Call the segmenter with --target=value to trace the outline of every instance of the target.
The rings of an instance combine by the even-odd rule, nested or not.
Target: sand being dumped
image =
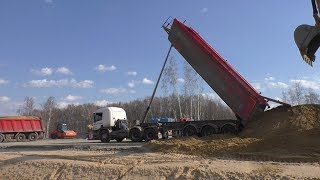
[[[210,137],[202,138],[192,137],[153,141],[148,144],[153,150],[168,153],[182,153],[210,157],[238,157],[263,159],[270,160],[280,160],[291,161],[295,160],[300,161],[311,161],[320,162],[320,105],[301,105],[288,108],[284,107],[278,107],[267,111],[253,121],[248,123],[242,132],[238,136],[228,135],[215,135]]]

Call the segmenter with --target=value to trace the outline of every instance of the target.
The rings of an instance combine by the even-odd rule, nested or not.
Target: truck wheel
[[[183,136],[192,136],[197,135],[197,130],[196,126],[195,126],[191,124],[192,125],[188,125],[184,128],[183,132]]]
[[[141,130],[137,128],[134,128],[130,130],[129,135],[130,139],[134,142],[139,142],[143,140],[141,139],[143,139]]]
[[[118,142],[122,142],[124,138],[116,138],[115,140]]]
[[[224,134],[236,134],[237,131],[236,130],[235,126],[230,124],[228,124],[222,127],[224,128],[221,129],[221,133]]]
[[[16,135],[15,138],[18,142],[22,142],[26,140],[26,135],[22,133],[20,133]]]
[[[153,128],[146,128],[144,131],[144,137],[145,141],[149,141],[154,139],[158,139],[158,135],[155,129]]]
[[[52,139],[57,139],[58,138],[56,134],[51,134],[50,137]]]
[[[202,137],[210,136],[217,133],[216,128],[214,126],[210,125],[204,125],[206,126],[202,127],[201,134]]]
[[[4,135],[0,133],[0,143],[4,141],[5,137]]]
[[[34,133],[30,133],[28,137],[29,140],[32,141],[36,141],[38,138],[38,134]]]
[[[104,130],[104,132],[103,130],[100,134],[100,138],[101,142],[106,143],[110,142],[110,139],[109,132]]]

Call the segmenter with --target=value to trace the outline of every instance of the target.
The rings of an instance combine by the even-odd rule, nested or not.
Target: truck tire
[[[217,127],[213,126],[215,125],[208,124],[204,126],[203,126],[201,130],[201,136],[204,137],[210,136],[217,133]]]
[[[28,136],[29,141],[36,141],[38,138],[38,134],[34,133],[30,133]]]
[[[121,142],[125,139],[123,138],[116,138],[114,139],[118,142]]]
[[[4,135],[0,133],[0,143],[1,143],[5,140],[5,136]]]
[[[229,124],[227,124],[223,126],[221,130],[221,133],[224,134],[236,134],[237,133],[237,129],[236,129],[235,125]]]
[[[58,138],[56,134],[51,134],[50,137],[52,139],[57,139]]]
[[[138,142],[142,141],[143,137],[142,136],[142,131],[138,128],[132,128],[129,133],[129,135],[130,139],[134,142]]]
[[[158,139],[158,134],[155,128],[149,127],[151,128],[146,128],[144,131],[144,137],[145,141],[149,141],[154,139]]]
[[[101,142],[106,143],[110,142],[110,138],[109,131],[105,130],[103,130],[102,132],[101,130],[100,137]]]
[[[183,136],[192,136],[197,135],[198,131],[197,133],[197,129],[195,125],[191,124],[187,125],[183,130]]]
[[[26,135],[22,133],[18,133],[15,137],[15,138],[18,142],[22,142],[26,140]]]

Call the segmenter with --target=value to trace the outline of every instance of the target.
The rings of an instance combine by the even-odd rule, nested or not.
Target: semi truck
[[[253,120],[258,115],[264,112],[267,107],[269,107],[268,101],[272,101],[287,106],[291,105],[261,95],[219,54],[194,30],[177,19],[167,20],[162,26],[165,31],[168,35],[168,39],[171,44],[158,79],[142,122],[127,130],[127,135],[132,141],[137,142],[144,140],[147,141],[158,138],[160,133],[163,138],[168,138],[169,132],[176,136],[208,136],[213,134],[228,133],[238,133],[249,121]],[[180,122],[149,123],[145,121],[162,74],[164,68],[172,48],[173,46],[195,70],[220,97],[230,108],[234,112],[236,119],[210,120],[211,119]],[[105,124],[101,124],[100,130],[95,129],[102,142],[106,142],[105,139],[110,139],[110,133],[116,134],[118,133],[103,130]],[[110,123],[106,123],[105,127],[110,129]]]
[[[28,140],[31,141],[35,141],[39,139],[43,139],[44,137],[45,132],[41,118],[37,117],[25,116],[8,116],[6,117],[0,117],[0,143],[5,141],[12,140],[16,140],[19,142]]]
[[[113,139],[114,139],[118,142],[120,142],[124,139],[128,137],[128,123],[126,113],[124,109],[117,107],[105,107],[97,110],[93,113],[93,139],[100,139],[102,143],[103,142],[108,142]]]

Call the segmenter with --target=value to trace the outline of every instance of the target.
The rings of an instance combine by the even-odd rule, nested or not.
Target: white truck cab
[[[101,140],[103,142],[108,142],[112,139],[114,139],[120,142],[125,138],[127,137],[128,133],[128,126],[126,113],[124,109],[117,107],[105,107],[97,110],[93,113],[93,130],[96,138]]]

